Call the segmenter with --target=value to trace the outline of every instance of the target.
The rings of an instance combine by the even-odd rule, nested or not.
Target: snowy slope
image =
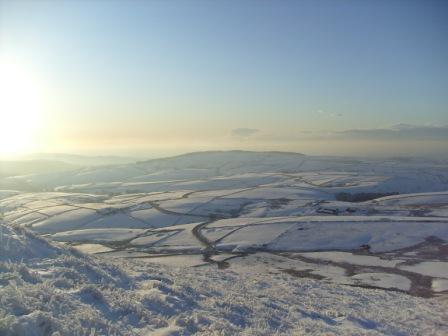
[[[72,172],[9,177],[0,181],[0,187],[7,179],[8,190],[0,191],[0,335],[51,335],[54,331],[64,335],[221,335],[326,334],[345,335],[447,335],[448,279],[448,167],[446,162],[358,159],[327,157],[311,157],[299,154],[270,152],[266,153],[232,151],[195,153],[169,158],[129,164],[78,169]],[[33,186],[29,191],[9,190],[15,184]]]
[[[202,190],[218,188],[246,187],[261,184],[260,179],[266,183],[285,180],[289,174],[297,174],[296,178],[303,178],[303,183],[312,186],[317,186],[323,189],[336,188],[340,191],[349,190],[364,192],[368,189],[378,192],[418,192],[441,191],[448,189],[448,172],[446,163],[417,160],[404,161],[398,160],[382,160],[308,156],[296,153],[264,152],[230,151],[226,152],[204,152],[192,153],[174,157],[122,165],[83,168],[73,172],[65,172],[54,174],[40,174],[11,177],[0,181],[0,190],[3,184],[12,190],[15,183],[22,191],[25,184],[35,189],[57,189],[62,191],[95,192],[127,192],[131,191],[150,192],[187,189]]]
[[[297,280],[285,274],[241,274],[213,269],[177,268],[152,264],[147,261],[106,261],[46,242],[21,229],[16,229],[0,224],[2,239],[0,246],[0,331],[1,335],[173,335],[233,335],[237,334],[256,335],[328,334],[351,335],[442,335],[448,332],[446,321],[446,300],[440,298],[426,299],[409,296],[401,293],[328,284],[317,280],[303,279]]]

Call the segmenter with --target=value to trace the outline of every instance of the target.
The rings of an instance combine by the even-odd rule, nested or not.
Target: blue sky
[[[444,1],[199,1],[0,1],[0,60],[17,64],[33,77],[43,94],[42,124],[34,142],[44,150],[91,151],[122,151],[130,147],[143,153],[181,151],[213,148],[283,149],[317,153],[339,153],[328,141],[352,133],[343,131],[356,129],[377,130],[400,124],[442,128],[448,125],[448,3]],[[436,129],[442,136],[425,143],[433,148],[447,143],[446,129]],[[251,129],[250,135],[238,135],[237,129]],[[410,137],[408,142],[418,142],[423,147],[423,139]],[[378,140],[369,136],[369,149]],[[397,151],[407,152],[397,144]],[[343,155],[352,151],[339,150]]]

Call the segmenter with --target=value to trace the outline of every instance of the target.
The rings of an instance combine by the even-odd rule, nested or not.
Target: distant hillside
[[[275,167],[277,171],[279,167],[279,163],[286,167],[296,167],[302,162],[306,155],[298,153],[288,152],[278,152],[272,151],[262,152],[234,150],[228,151],[214,151],[194,152],[171,157],[137,162],[138,166],[148,169],[212,169],[216,170],[216,175],[220,175],[225,171],[234,173],[235,170],[250,172],[256,172],[270,170]]]
[[[78,165],[68,163],[59,161],[45,160],[23,160],[21,161],[0,161],[0,178],[3,177],[25,175],[46,173],[50,173],[66,171],[73,170],[81,167]]]
[[[324,172],[339,172],[362,175],[376,178],[362,186],[358,185],[354,186],[347,181],[338,182],[337,188],[350,188],[350,192],[362,193],[429,192],[446,190],[448,183],[446,164],[439,164],[426,160],[419,160],[408,162],[389,160],[344,157],[310,156],[297,153],[236,151],[211,151],[190,153],[173,157],[124,164],[83,167],[75,171],[63,171],[55,173],[35,174],[31,176],[3,179],[3,189],[26,190],[56,190],[111,193],[152,192],[192,189],[210,189],[212,184],[230,187],[253,186],[259,178],[265,179],[269,177],[271,183],[278,180],[295,178],[289,174]],[[332,187],[334,178],[323,182],[322,187]],[[297,176],[295,183],[303,183],[304,177]],[[341,189],[337,192],[349,192],[345,189]],[[429,171],[425,175],[421,171]]]
[[[239,160],[251,161],[256,158],[274,158],[272,157],[281,158],[293,158],[301,158],[305,156],[304,154],[300,153],[291,152],[273,151],[256,151],[234,150],[230,150],[226,151],[208,151],[192,152],[174,156],[163,158],[159,158],[141,161],[137,163],[148,163],[160,161],[176,161],[199,160],[230,160],[228,159],[236,160],[241,159]]]
[[[43,160],[58,161],[70,164],[81,166],[90,166],[113,165],[135,163],[137,160],[134,158],[129,157],[113,156],[95,156],[79,155],[60,153],[38,153],[25,156],[23,159],[28,160]]]

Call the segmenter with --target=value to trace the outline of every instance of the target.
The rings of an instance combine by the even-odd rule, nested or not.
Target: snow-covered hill
[[[0,335],[14,335],[192,335],[274,335],[312,334],[363,335],[442,335],[448,331],[446,320],[447,301],[440,298],[425,299],[394,292],[336,285],[310,279],[297,280],[285,273],[272,274],[260,273],[237,273],[225,270],[196,268],[178,268],[148,263],[143,260],[127,260],[119,259],[112,261],[85,255],[75,250],[46,241],[23,229],[13,228],[2,223],[0,227],[1,236],[0,255]]]
[[[292,173],[303,179],[303,183],[324,187],[338,187],[342,192],[346,189],[362,192],[367,190],[379,192],[418,192],[441,191],[448,189],[448,163],[443,161],[409,160],[392,159],[388,160],[358,159],[338,157],[329,157],[307,156],[296,153],[230,151],[226,152],[204,152],[192,153],[169,158],[157,159],[129,164],[82,168],[76,171],[11,177],[0,180],[0,190],[2,185],[12,190],[15,185],[21,190],[49,190],[56,189],[62,191],[125,193],[134,192],[151,192],[188,189],[205,190],[216,188],[232,188],[236,186],[252,186],[260,183],[260,179],[266,183],[283,181]]]
[[[31,186],[33,191],[0,190],[1,229],[0,234],[0,335],[49,335],[57,331],[64,335],[158,335],[214,335],[331,334],[442,335],[447,333],[448,303],[448,167],[445,162],[410,160],[373,160],[306,156],[292,153],[261,153],[236,151],[195,153],[169,158],[116,166],[85,168],[76,171],[5,178],[9,185]]]

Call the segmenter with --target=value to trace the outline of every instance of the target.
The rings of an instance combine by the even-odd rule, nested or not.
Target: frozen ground
[[[9,188],[15,184],[22,190],[0,190],[0,211],[2,215],[1,260],[5,266],[0,270],[3,310],[0,314],[0,331],[35,330],[39,324],[67,335],[67,330],[80,330],[79,334],[168,334],[286,334],[446,334],[448,283],[448,162],[408,159],[375,160],[316,157],[287,153],[207,152],[117,166],[83,168],[73,172],[7,177],[0,181]],[[32,303],[32,296],[46,290],[53,296]],[[53,243],[36,238],[33,234],[44,237]],[[31,313],[36,304],[40,313]],[[81,253],[96,254],[89,258]],[[76,319],[68,321],[71,313]]]
[[[25,230],[0,224],[2,243],[0,247],[0,335],[6,335],[209,335],[300,335],[304,334],[365,335],[444,335],[448,330],[446,296],[428,299],[387,291],[344,286],[303,278],[299,280],[286,273],[271,274],[253,269],[251,273],[220,270],[215,267],[193,268],[167,266],[137,259],[117,259],[111,260],[85,255],[72,249],[36,237]],[[387,274],[381,280],[388,285],[397,281]],[[379,275],[365,274],[360,280],[368,282]],[[403,286],[407,285],[405,279],[399,279]]]

